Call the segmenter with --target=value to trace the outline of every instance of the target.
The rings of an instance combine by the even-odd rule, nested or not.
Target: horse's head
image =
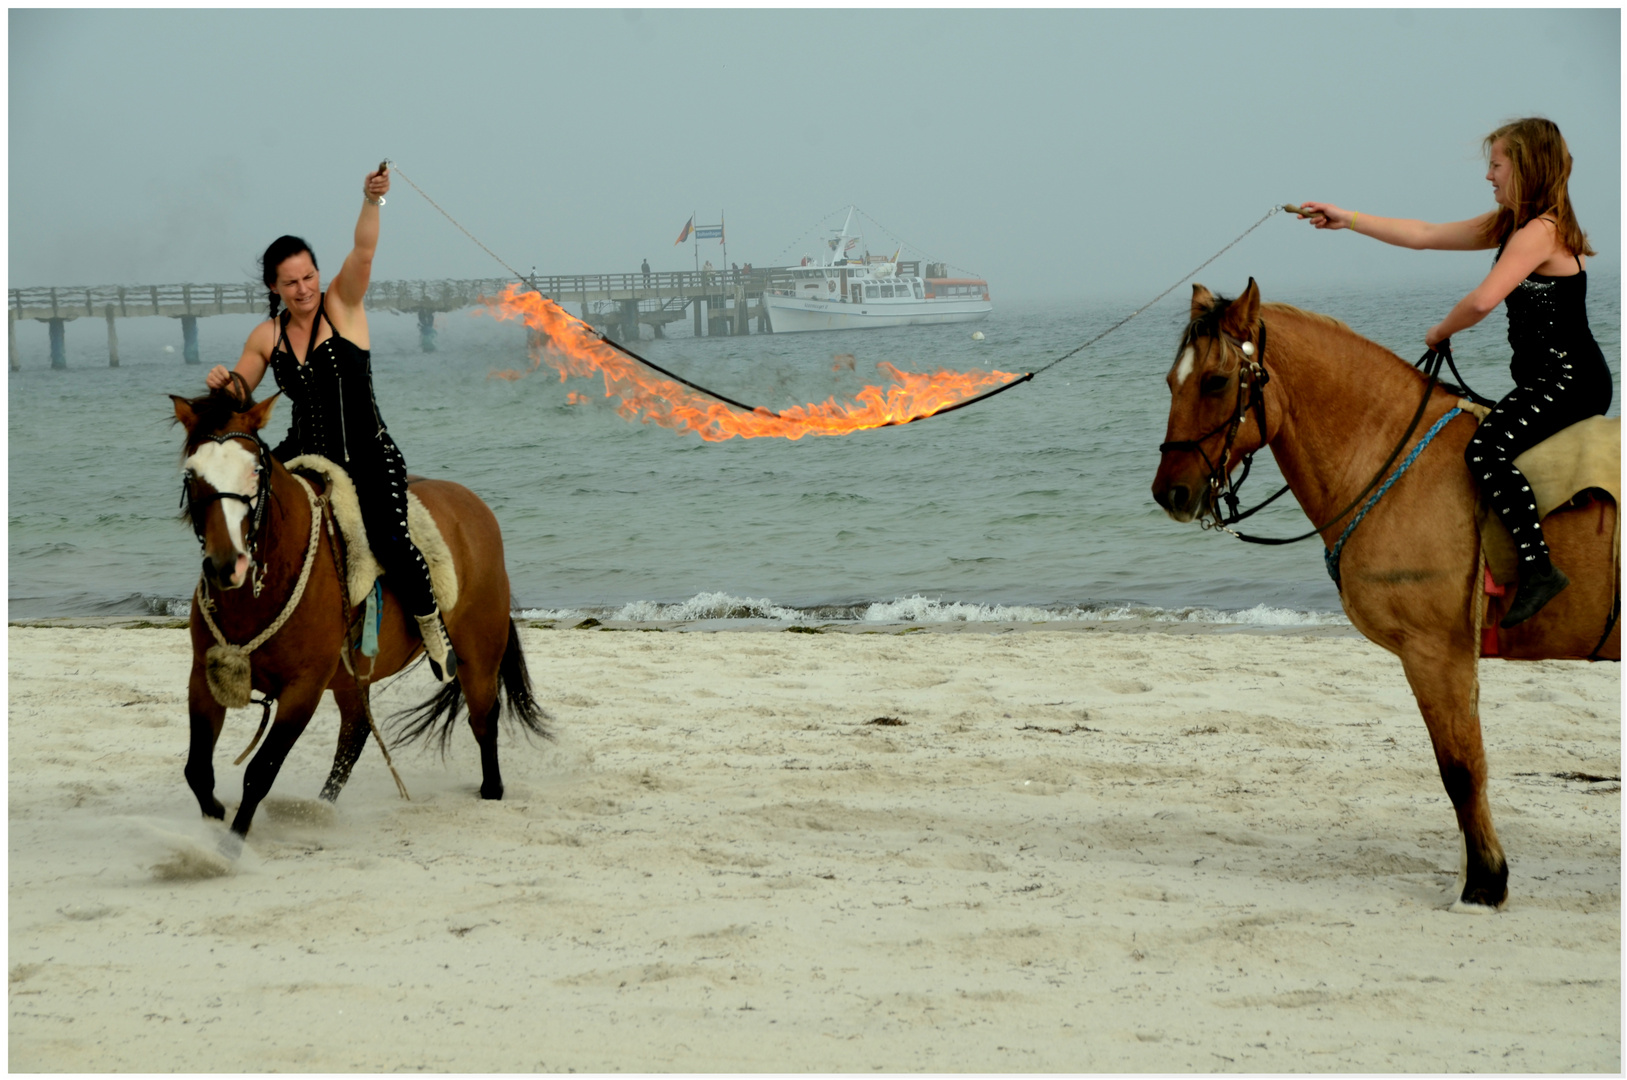
[[[1152,486],[1154,500],[1175,520],[1185,522],[1217,513],[1216,499],[1228,487],[1230,474],[1242,458],[1266,442],[1263,390],[1267,377],[1263,365],[1264,329],[1260,319],[1260,293],[1252,277],[1243,295],[1235,300],[1217,297],[1202,285],[1194,285],[1190,320],[1167,378],[1172,400],[1160,464]]]
[[[255,565],[253,546],[255,528],[266,510],[272,464],[270,452],[258,434],[269,418],[278,394],[261,403],[244,405],[233,393],[218,390],[209,395],[191,400],[172,395],[176,420],[187,430],[183,453],[183,511],[203,547],[203,576],[222,590],[242,586]]]

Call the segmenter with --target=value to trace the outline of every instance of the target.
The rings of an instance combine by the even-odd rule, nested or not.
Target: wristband
[[[1359,216],[1359,212],[1353,212],[1350,222],[1347,227],[1349,230],[1354,232],[1356,227],[1356,222]]]

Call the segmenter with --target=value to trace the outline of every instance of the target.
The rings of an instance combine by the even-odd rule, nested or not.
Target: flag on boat
[[[675,242],[675,246],[684,242],[688,239],[693,230],[693,215],[686,224]]]
[[[848,240],[844,248],[844,253],[852,250],[860,243],[860,238],[856,237]]]

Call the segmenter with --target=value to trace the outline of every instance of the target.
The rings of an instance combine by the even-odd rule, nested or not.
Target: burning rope
[[[888,390],[867,385],[853,404],[828,401],[774,412],[742,403],[670,372],[572,316],[533,288],[521,292],[519,284],[508,286],[497,300],[488,302],[488,308],[497,319],[520,318],[548,339],[549,363],[559,371],[561,381],[572,375],[602,375],[608,396],[621,396],[620,413],[670,427],[695,431],[707,440],[769,436],[797,439],[806,434],[832,435],[911,423],[979,403],[1034,378],[1093,345],[1146,311],[1231,249],[1284,207],[1276,206],[1204,262],[1161,293],[1096,336],[1033,371],[1019,375],[1005,372],[938,373],[930,377],[903,372],[889,364],[878,365],[895,380]],[[460,224],[390,161],[388,165],[435,209],[522,283],[528,280]],[[671,381],[652,380],[617,357],[617,352]],[[747,414],[743,416],[696,399],[682,387]],[[523,372],[497,373],[503,378],[521,378]],[[543,357],[534,353],[531,371],[537,369]]]

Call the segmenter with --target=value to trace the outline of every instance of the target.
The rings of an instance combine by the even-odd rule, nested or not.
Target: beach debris
[[[907,722],[897,717],[892,717],[882,716],[866,721],[864,726],[907,726]]]
[[[589,629],[601,626],[602,624],[599,619],[589,617],[574,625],[572,629]]]
[[[1095,729],[1078,723],[1066,730],[1059,728],[1027,724],[1015,727],[1014,730],[1023,731],[1034,731],[1064,735],[1068,735],[1080,732],[1099,733],[1099,729]]]

